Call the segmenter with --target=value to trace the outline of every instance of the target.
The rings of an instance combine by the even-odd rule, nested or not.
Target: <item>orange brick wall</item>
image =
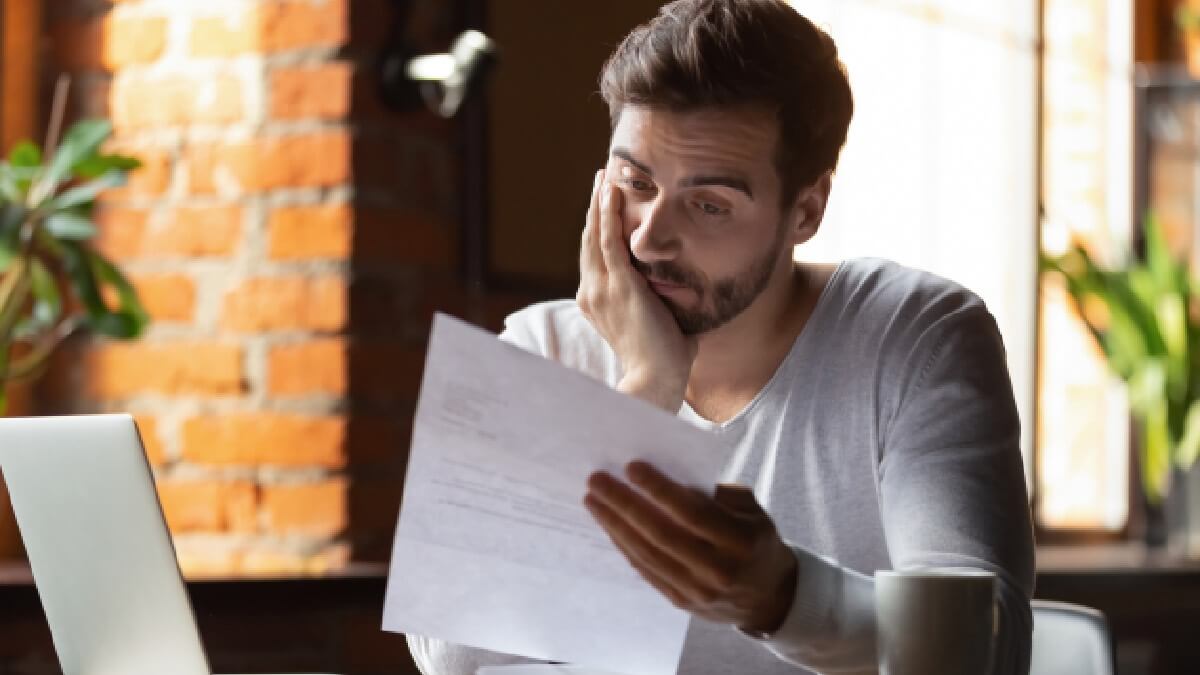
[[[398,114],[381,109],[369,65],[384,38],[393,4],[388,0],[126,0],[108,5],[85,0],[49,2],[46,37],[58,66],[74,75],[73,114],[110,116],[116,128],[113,148],[139,156],[145,164],[126,187],[109,195],[102,204],[100,245],[132,278],[155,322],[145,338],[132,344],[82,339],[64,348],[38,390],[38,412],[131,411],[140,422],[182,565],[187,573],[310,573],[358,559],[386,559],[399,501],[402,472],[431,311],[440,308],[496,325],[517,299],[478,299],[458,284],[457,137],[454,124],[421,112]],[[448,37],[429,35],[431,46]]]

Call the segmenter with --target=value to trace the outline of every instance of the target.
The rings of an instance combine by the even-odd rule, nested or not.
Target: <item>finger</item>
[[[650,548],[655,557],[665,556],[684,569],[689,571],[687,575],[717,587],[728,586],[734,578],[734,566],[716,549],[679,524],[632,488],[602,472],[590,480],[588,501],[600,503],[611,527],[620,531],[633,533],[627,537]]]
[[[699,596],[711,596],[712,588],[698,588],[703,584],[686,565],[663,552],[602,501],[593,497],[585,498],[585,505],[616,547],[645,579],[677,605],[695,600]]]
[[[745,521],[734,517],[714,500],[709,498],[697,490],[674,482],[646,462],[636,461],[628,465],[627,474],[632,482],[646,494],[649,499],[681,525],[703,538],[719,546],[736,551],[741,551],[752,545],[753,533],[747,529]]]
[[[624,238],[623,220],[621,214],[623,195],[615,185],[606,181],[602,186],[599,222],[599,245],[605,266],[609,270],[623,270],[632,268]]]
[[[660,575],[644,564],[626,554],[627,560],[639,575],[678,609],[689,611],[694,607],[694,601],[688,594],[674,586]]]
[[[747,515],[756,516],[767,515],[758,502],[751,488],[739,484],[723,483],[717,485],[713,497],[714,501],[732,511],[743,513]]]
[[[599,248],[599,241],[600,197],[604,183],[605,169],[600,169],[595,175],[591,197],[585,220],[585,226],[581,237],[580,264],[581,277],[604,272],[603,258]]]

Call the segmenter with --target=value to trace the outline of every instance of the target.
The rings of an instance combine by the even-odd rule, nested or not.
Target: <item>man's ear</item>
[[[826,172],[810,185],[800,190],[788,213],[789,224],[788,229],[789,245],[794,247],[807,242],[817,233],[823,219],[831,188],[831,172]]]

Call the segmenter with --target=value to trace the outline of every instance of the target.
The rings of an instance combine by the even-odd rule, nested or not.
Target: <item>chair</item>
[[[1097,609],[1055,601],[1035,600],[1031,602],[1033,613],[1032,657],[1030,675],[1115,675],[1113,648],[1105,615]]]

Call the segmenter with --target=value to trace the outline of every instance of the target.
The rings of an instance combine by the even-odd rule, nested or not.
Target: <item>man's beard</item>
[[[785,233],[781,226],[778,235],[768,250],[744,270],[729,278],[710,283],[700,272],[669,262],[644,263],[631,256],[635,269],[649,279],[687,287],[696,293],[698,300],[694,308],[683,308],[669,298],[659,296],[674,317],[684,335],[697,335],[712,331],[727,323],[744,311],[766,288],[777,263]]]

